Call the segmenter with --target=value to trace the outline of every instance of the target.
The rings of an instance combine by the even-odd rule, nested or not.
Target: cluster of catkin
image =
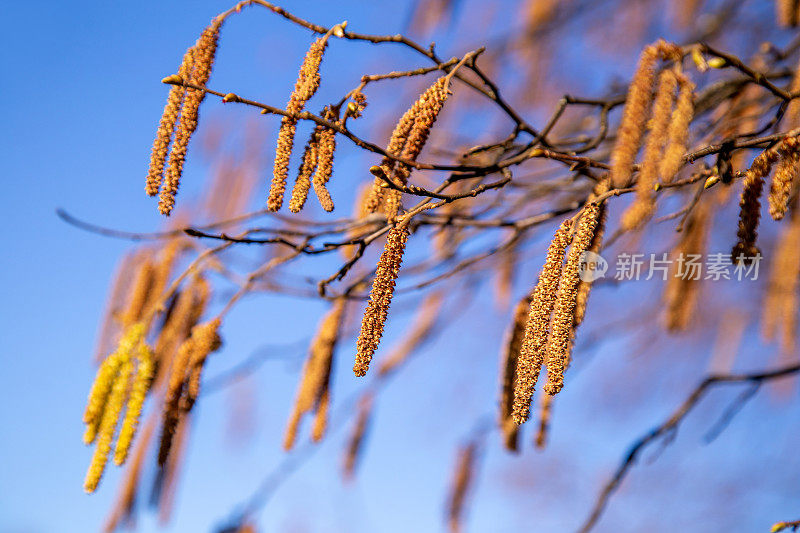
[[[800,140],[796,137],[787,137],[775,146],[764,151],[755,158],[752,164],[745,174],[743,189],[740,201],[740,209],[737,233],[738,240],[732,251],[732,260],[737,263],[743,259],[746,263],[760,253],[756,243],[761,207],[761,198],[765,179],[776,165],[768,199],[770,216],[776,220],[782,219],[786,212],[792,191],[797,188],[800,169]]]
[[[161,436],[158,457],[158,465],[163,468],[167,463],[176,431],[183,416],[190,412],[199,395],[201,375],[206,360],[209,354],[220,348],[221,342],[219,334],[220,321],[218,318],[193,327],[189,338],[183,341],[172,361],[166,388],[162,418]]]
[[[387,157],[384,157],[379,166],[372,167],[370,170],[376,177],[365,207],[369,214],[382,209],[388,220],[393,220],[397,217],[401,204],[401,191],[390,187],[388,181],[398,187],[405,186],[412,170],[407,164],[399,162],[394,158],[399,158],[409,161],[415,161],[423,149],[438,115],[449,95],[449,76],[443,76],[430,86],[405,113],[395,127],[386,149]]]
[[[329,213],[334,210],[334,204],[326,185],[332,173],[334,152],[336,147],[335,130],[321,125],[316,125],[308,142],[305,147],[301,165],[293,188],[289,206],[291,212],[296,213],[301,211],[307,199],[309,191],[312,186],[322,208]],[[328,121],[338,123],[338,119],[333,110],[327,107],[324,116]]]
[[[395,284],[401,265],[406,245],[409,235],[408,220],[404,220],[390,229],[387,235],[386,245],[379,259],[369,300],[362,321],[361,329],[357,342],[357,352],[353,369],[356,376],[363,376],[367,373],[372,357],[380,342],[394,292]]]
[[[510,379],[507,375],[503,381],[504,386],[513,381],[513,403],[510,418],[518,425],[523,423],[529,418],[531,401],[536,384],[543,367],[547,367],[547,380],[544,391],[550,395],[555,395],[562,389],[565,370],[569,364],[575,329],[582,319],[589,287],[588,283],[583,285],[580,276],[581,266],[587,251],[599,249],[601,230],[604,220],[603,195],[607,190],[608,184],[602,181],[584,208],[573,231],[572,220],[565,220],[557,230],[547,252],[545,262],[537,284],[533,290],[521,342],[519,332],[511,334],[507,350],[516,352],[516,366]],[[515,318],[515,322],[521,322],[520,313]],[[506,355],[506,360],[513,359],[514,355]],[[511,373],[507,362],[506,373]],[[506,414],[503,424],[508,424]],[[511,394],[504,390],[504,396]]]
[[[302,376],[298,389],[296,399],[284,437],[284,447],[287,451],[292,449],[296,440],[298,428],[302,418],[307,413],[314,412],[314,420],[312,430],[312,440],[317,443],[323,438],[327,425],[330,397],[330,384],[334,353],[340,334],[345,316],[346,298],[339,298],[333,304],[331,309],[322,320],[310,348],[310,352],[303,369]]]
[[[639,226],[651,216],[655,208],[655,188],[660,178],[663,183],[669,183],[680,169],[687,142],[689,126],[693,116],[693,84],[680,70],[681,50],[677,46],[660,41],[649,46],[642,52],[636,72],[630,85],[616,144],[612,153],[611,172],[612,184],[616,187],[626,187],[631,179],[633,166],[649,125],[649,132],[644,142],[644,154],[636,184],[636,200],[624,214],[621,221],[622,228],[630,230]],[[676,62],[672,68],[663,70],[656,79],[656,71],[659,58]]]
[[[198,110],[205,96],[204,90],[187,87],[186,83],[202,87],[208,82],[214,61],[222,19],[214,19],[202,33],[195,44],[187,50],[177,74],[167,77],[163,81],[172,85],[157,132],[153,146],[145,190],[148,195],[154,196],[160,192],[159,211],[165,215],[169,215],[173,209],[186,157],[189,142],[198,125]]]
[[[87,492],[93,492],[97,487],[105,469],[117,429],[122,419],[114,453],[114,463],[118,465],[124,464],[137,429],[146,394],[149,390],[154,370],[154,356],[149,346],[145,343],[145,327],[143,323],[137,323],[128,327],[120,341],[117,349],[103,361],[98,371],[90,393],[83,419],[86,426],[84,441],[87,445],[98,441],[85,479],[84,488]]]
[[[286,107],[287,113],[296,114],[302,112],[307,102],[316,92],[320,84],[320,75],[319,70],[323,55],[328,42],[329,34],[325,34],[314,41],[311,45],[301,65],[295,86]],[[278,137],[273,173],[267,204],[269,211],[277,211],[282,207],[288,176],[288,172],[298,118],[291,116],[284,116],[281,121]],[[317,139],[314,143],[316,154],[312,154],[310,149],[306,150],[300,172],[301,177],[306,172],[310,175],[313,170],[311,166],[312,160],[319,167],[319,154],[321,150],[330,150],[329,158],[332,163],[333,147],[321,147],[319,137],[324,133],[324,129],[318,128],[312,136],[312,140]],[[334,133],[331,129],[330,135],[331,141]],[[298,176],[298,183],[302,179]]]

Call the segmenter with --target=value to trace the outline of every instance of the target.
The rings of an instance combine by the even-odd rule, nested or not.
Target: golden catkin
[[[517,360],[512,417],[517,425],[524,423],[529,417],[531,399],[540,373],[545,360],[545,348],[547,341],[548,327],[555,304],[560,279],[562,274],[565,251],[570,242],[571,220],[564,220],[558,228],[548,249],[544,265],[532,294],[524,335]]]
[[[105,359],[101,364],[91,388],[86,409],[84,413],[83,420],[87,427],[83,439],[85,444],[91,444],[95,440],[106,404],[116,378],[122,365],[124,357],[122,353],[116,352]]]
[[[143,258],[140,264],[134,280],[126,309],[121,318],[122,325],[130,325],[136,323],[145,313],[148,302],[152,297],[156,273],[156,265],[152,257],[148,256]]]
[[[438,79],[420,96],[404,114],[396,125],[386,149],[388,155],[414,161],[423,148],[432,127],[445,101],[449,95],[449,79],[445,76]],[[370,194],[366,202],[366,209],[370,214],[382,207],[388,219],[394,219],[399,209],[401,193],[387,187],[383,178],[378,176],[374,181]],[[384,175],[397,185],[404,185],[407,181],[410,170],[406,165],[398,164],[390,157],[384,157],[380,165]]]
[[[539,423],[535,439],[535,446],[539,449],[543,449],[546,445],[552,413],[552,407],[554,395],[545,394],[541,396]]]
[[[154,370],[154,355],[148,346],[141,344],[138,350],[137,366],[130,393],[128,397],[125,416],[123,420],[115,451],[114,460],[115,464],[120,465],[124,463],[127,457],[130,446],[137,429],[146,395],[149,390]]]
[[[289,210],[294,213],[300,212],[306,202],[311,184],[311,177],[318,163],[319,141],[319,137],[323,127],[318,124],[314,129],[308,142],[305,147],[301,166],[293,188],[289,206]]]
[[[442,108],[450,93],[448,88],[449,78],[445,76],[438,79],[421,97],[421,105],[419,111],[414,118],[414,122],[408,135],[400,155],[404,160],[415,161],[425,146],[431,130]],[[388,220],[393,220],[398,215],[401,201],[401,191],[389,189],[384,194],[384,213]],[[398,186],[407,184],[411,169],[408,165],[398,162],[389,178]]]
[[[785,124],[788,130],[800,127],[800,98],[794,98],[789,102],[784,116]],[[800,89],[800,63],[795,68],[795,72],[789,89],[791,93],[797,93]]]
[[[326,186],[332,174],[333,160],[336,145],[335,130],[326,127],[320,134],[319,139],[318,162],[312,181],[314,190],[322,208],[327,212],[333,211],[334,205],[329,192]]]
[[[84,482],[84,489],[88,494],[95,491],[104,472],[118,423],[119,416],[124,406],[129,384],[129,378],[133,368],[133,363],[129,358],[122,362],[119,374],[113,385],[104,409],[98,432],[96,447]]]
[[[343,475],[346,480],[354,477],[356,465],[361,454],[372,414],[373,400],[371,394],[366,394],[359,400],[357,417],[345,451],[343,466]]]
[[[330,391],[329,387],[326,387],[320,399],[317,409],[312,427],[311,437],[313,442],[320,442],[324,436],[327,429],[330,398]]]
[[[192,346],[193,348],[189,364],[185,397],[182,402],[181,408],[186,411],[190,410],[199,396],[200,382],[202,371],[208,356],[213,352],[217,351],[221,347],[222,343],[219,333],[219,328],[221,324],[219,317],[207,322],[194,327],[191,334],[194,341]]]
[[[762,313],[762,329],[765,339],[772,342],[777,336],[780,341],[782,354],[794,354],[797,341],[798,286],[800,282],[800,214],[795,210],[790,223],[783,231],[772,255],[769,277],[767,284]]]
[[[800,16],[800,3],[796,0],[775,0],[776,17],[779,25],[783,27],[797,27]]]
[[[618,188],[627,186],[631,176],[631,168],[638,152],[648,117],[648,109],[651,101],[658,55],[658,50],[653,44],[644,49],[640,57],[635,74],[630,84],[615,146],[611,158],[611,169],[610,173],[613,186]]]
[[[664,148],[669,127],[675,91],[677,87],[677,79],[675,73],[671,70],[664,70],[659,76],[658,87],[653,105],[651,125],[645,144],[643,160],[636,184],[636,200],[624,213],[621,220],[621,227],[626,230],[636,229],[644,222],[651,217],[655,209],[654,187],[657,183],[659,162]]]
[[[573,322],[573,336],[575,331],[582,323],[585,316],[589,293],[592,285],[592,281],[586,281],[582,279],[579,283]],[[600,204],[600,213],[598,217],[598,222],[593,240],[591,245],[587,251],[597,254],[601,251],[607,218],[607,212],[606,203]],[[602,187],[598,190],[603,191]]]
[[[503,435],[503,440],[505,448],[511,451],[518,451],[518,437],[519,429],[512,416],[514,401],[517,363],[525,332],[532,296],[527,294],[516,305],[511,326],[506,334],[501,360],[501,386],[499,422]]]
[[[449,530],[453,533],[461,531],[464,505],[466,498],[474,473],[477,451],[477,446],[475,442],[471,442],[458,451],[459,452],[450,492],[448,503],[448,522]]]
[[[683,156],[687,149],[689,127],[693,118],[694,110],[693,98],[694,86],[690,80],[683,74],[678,74],[679,89],[675,107],[671,116],[667,136],[667,143],[659,168],[659,173],[664,183],[670,183],[683,165]]]
[[[779,148],[779,152],[782,157],[776,168],[772,181],[768,198],[770,215],[775,220],[781,220],[785,215],[793,187],[797,183],[800,170],[800,155],[797,150],[800,146],[800,140],[796,137],[789,137],[782,142]]]
[[[161,118],[152,149],[145,190],[147,195],[154,196],[160,191],[169,147],[186,93],[186,88],[181,85],[173,85],[170,90],[167,101]],[[195,51],[195,47],[191,46],[186,52],[178,71],[178,76],[183,80],[189,80],[193,67]]]
[[[685,266],[682,277],[678,269],[681,258],[687,259],[704,253],[706,245],[711,213],[710,202],[701,201],[695,207],[683,229],[681,237],[671,255],[672,261],[664,291],[665,326],[668,331],[675,332],[685,330],[691,323],[696,305],[700,280],[689,274]]]
[[[394,227],[388,232],[386,244],[378,262],[369,301],[365,311],[357,344],[357,352],[353,370],[356,376],[363,376],[367,373],[371,359],[380,342],[394,291],[395,284],[401,265],[409,233],[407,223],[403,223]]]
[[[585,208],[580,220],[563,269],[553,313],[550,338],[548,340],[546,350],[546,362],[548,374],[545,392],[552,395],[556,394],[563,388],[564,373],[569,364],[574,328],[574,314],[577,301],[580,280],[579,273],[583,253],[591,247],[601,215],[601,209],[598,203],[590,202]]]
[[[756,246],[757,232],[760,219],[761,204],[760,199],[763,190],[764,180],[779,157],[778,152],[773,149],[768,149],[757,156],[748,170],[743,181],[743,190],[740,201],[740,209],[737,233],[738,240],[732,251],[732,261],[736,264],[741,256],[747,262],[761,252]]]
[[[273,172],[273,176],[270,187],[267,206],[270,211],[277,211],[281,208],[283,201],[296,128],[297,118],[288,116],[283,116],[278,136]],[[286,111],[293,114],[300,113],[309,99],[313,96],[320,84],[319,68],[328,39],[328,35],[324,35],[313,42],[307,52],[299,71],[295,87],[287,104]]]
[[[176,128],[175,137],[169,156],[168,167],[165,174],[164,183],[160,193],[159,210],[163,215],[169,215],[174,207],[175,195],[177,194],[190,139],[198,126],[198,113],[199,107],[205,97],[205,91],[187,87],[185,96]],[[216,52],[222,19],[216,19],[203,31],[194,48],[194,61],[190,79],[193,84],[204,87],[209,80]]]
[[[112,343],[116,342],[119,333],[122,314],[127,303],[126,299],[131,289],[131,283],[134,272],[138,271],[139,263],[147,253],[140,250],[127,253],[120,262],[115,273],[98,335],[97,344],[94,360],[99,364],[112,349]]]
[[[325,418],[327,414],[329,387],[334,351],[337,344],[344,319],[346,301],[343,297],[335,301],[330,311],[323,317],[309,351],[309,355],[304,366],[295,402],[284,437],[284,448],[289,451],[294,445],[301,417],[316,408],[318,417]],[[324,429],[324,425],[317,429],[321,433]],[[320,415],[321,408],[326,411]],[[320,419],[319,424],[324,423]]]

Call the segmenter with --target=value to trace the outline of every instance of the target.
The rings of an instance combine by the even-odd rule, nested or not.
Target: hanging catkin
[[[176,127],[175,138],[171,148],[169,159],[159,200],[159,211],[165,215],[169,215],[173,208],[181,177],[190,139],[197,128],[199,107],[205,97],[205,90],[187,88]],[[194,59],[190,76],[188,81],[203,88],[209,80],[216,52],[222,19],[215,19],[210,26],[205,29],[195,45],[193,54]]]
[[[683,156],[686,151],[690,124],[693,118],[694,108],[693,99],[694,85],[685,74],[678,73],[677,76],[679,88],[675,108],[670,119],[667,136],[667,144],[659,168],[659,173],[664,183],[670,183],[683,165]]]
[[[658,177],[658,168],[666,140],[677,82],[676,74],[671,70],[665,70],[660,74],[658,86],[653,106],[650,131],[645,144],[643,160],[636,184],[636,199],[624,214],[621,220],[621,227],[626,230],[635,229],[652,216],[655,209],[654,187],[657,183]]]
[[[349,438],[345,453],[343,465],[343,476],[346,481],[354,476],[357,463],[362,451],[372,415],[373,401],[371,394],[365,394],[360,400],[358,404],[358,411],[356,420]]]
[[[293,188],[289,206],[290,212],[297,213],[301,211],[307,199],[311,184],[311,177],[318,164],[319,138],[323,128],[321,125],[317,125],[314,129],[308,142],[305,147],[301,166]]]
[[[768,198],[770,214],[774,220],[781,220],[785,215],[793,187],[798,181],[797,177],[800,170],[800,155],[797,150],[800,146],[800,140],[796,137],[788,137],[782,142],[778,150],[782,160],[777,164],[772,181]]]
[[[513,412],[513,418],[517,425],[524,423],[529,417],[531,399],[540,373],[545,360],[545,349],[551,315],[555,306],[557,291],[562,273],[565,251],[571,240],[570,233],[571,221],[565,219],[557,230],[548,249],[545,262],[533,292],[523,338],[517,360]]]
[[[301,65],[295,87],[285,108],[288,113],[296,114],[302,111],[306,103],[316,92],[320,83],[319,67],[328,41],[328,33],[312,42]],[[288,173],[288,169],[292,151],[297,121],[296,117],[284,116],[281,121],[277,144],[273,173],[267,204],[269,211],[277,211],[282,207]]]
[[[499,421],[505,448],[511,451],[518,451],[518,437],[519,429],[512,416],[513,409],[516,378],[516,372],[520,350],[523,340],[532,298],[530,294],[522,298],[515,307],[511,326],[506,334],[501,360],[501,388]]]
[[[450,495],[448,503],[448,525],[451,533],[456,533],[462,530],[462,525],[465,500],[471,483],[474,476],[475,465],[477,454],[477,443],[471,442],[459,449],[458,457],[452,483],[451,484]]]
[[[558,294],[554,307],[550,338],[548,339],[545,358],[548,372],[547,382],[545,386],[545,392],[552,395],[556,394],[563,388],[564,373],[569,363],[574,330],[574,314],[578,296],[578,288],[581,281],[579,275],[583,253],[591,247],[602,214],[600,204],[596,201],[592,201],[586,205],[578,223],[577,229],[567,256],[559,285]]]
[[[779,158],[777,150],[771,148],[758,155],[746,173],[743,182],[743,190],[740,201],[740,209],[737,233],[738,240],[732,251],[732,260],[735,264],[741,260],[748,262],[761,253],[756,245],[757,231],[760,219],[761,197],[765,178],[769,173],[773,165]]]
[[[371,359],[380,341],[392,299],[396,280],[400,269],[407,240],[409,236],[407,221],[394,227],[388,232],[386,244],[378,262],[369,301],[363,317],[360,333],[357,342],[357,352],[353,371],[358,376],[363,376],[367,373]]]

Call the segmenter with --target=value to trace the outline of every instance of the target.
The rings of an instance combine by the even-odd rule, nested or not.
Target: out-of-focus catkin
[[[630,84],[615,146],[611,156],[611,183],[615,188],[626,187],[631,178],[632,166],[638,153],[647,123],[655,78],[655,73],[659,57],[671,59],[679,58],[681,53],[680,48],[675,45],[659,41],[646,47],[642,52],[633,78]]]
[[[574,314],[577,301],[580,279],[579,274],[584,252],[591,248],[601,216],[601,206],[597,201],[591,201],[585,208],[580,218],[573,241],[568,253],[559,285],[558,294],[553,311],[551,330],[546,349],[546,362],[548,374],[545,392],[552,395],[557,394],[563,388],[564,374],[569,363],[574,329]]]
[[[793,27],[797,26],[800,19],[800,2],[797,0],[775,0],[776,17],[779,25],[783,27]]]
[[[766,340],[771,341],[777,338],[780,342],[781,352],[785,354],[795,354],[797,340],[798,288],[800,281],[800,212],[794,210],[790,223],[783,231],[771,257],[770,271],[763,305],[762,318],[762,331]]]
[[[357,342],[357,352],[353,371],[358,376],[363,376],[367,373],[371,359],[380,341],[394,292],[395,283],[401,266],[404,252],[409,235],[407,221],[394,226],[388,233],[386,244],[378,262],[369,301],[364,314],[360,332]]]
[[[519,301],[514,310],[512,323],[506,334],[501,357],[501,388],[499,421],[505,448],[511,451],[518,451],[518,438],[519,428],[512,416],[515,392],[516,374],[519,355],[524,336],[532,299],[532,295],[528,294]]]
[[[448,504],[448,525],[449,529],[452,533],[456,533],[462,530],[462,525],[464,509],[467,494],[474,476],[475,464],[477,456],[477,443],[471,442],[459,449],[458,456],[451,486]]]
[[[655,207],[654,188],[658,179],[658,169],[667,136],[675,91],[677,87],[677,79],[675,73],[671,70],[664,70],[659,76],[658,86],[653,106],[650,131],[645,144],[643,160],[636,184],[636,200],[623,215],[621,221],[621,227],[627,230],[635,229],[652,216]]]
[[[357,417],[348,441],[343,462],[343,476],[345,480],[352,479],[355,473],[355,469],[359,458],[362,453],[372,414],[373,404],[373,399],[371,394],[366,394],[359,400]]]
[[[565,251],[570,242],[571,220],[565,220],[559,226],[547,251],[545,262],[533,292],[522,342],[517,360],[513,408],[513,419],[516,424],[522,424],[528,419],[530,412],[530,404],[538,378],[545,360],[545,350],[550,322],[562,273]]]
[[[539,422],[535,439],[535,446],[540,450],[545,448],[547,441],[552,413],[552,407],[554,399],[554,396],[549,394],[543,394],[540,401]]]
[[[314,95],[320,84],[320,78],[319,69],[328,40],[328,33],[312,42],[301,65],[295,87],[286,106],[286,111],[293,114],[300,113],[309,99]],[[282,205],[287,182],[289,164],[293,147],[297,121],[295,117],[283,116],[278,136],[272,179],[267,204],[269,211],[278,211]]]
[[[694,85],[685,74],[677,74],[679,88],[675,108],[670,119],[667,135],[667,144],[659,166],[659,173],[664,183],[670,183],[683,165],[683,156],[687,149],[687,144],[689,136],[689,127],[693,118],[694,110],[693,97]]]
[[[675,332],[685,330],[691,322],[697,302],[698,290],[700,282],[699,275],[694,273],[688,265],[690,261],[699,257],[705,252],[711,213],[710,201],[700,201],[695,207],[685,225],[680,239],[672,253],[672,262],[665,288],[664,296],[665,308],[665,325],[667,330]]]
[[[307,413],[317,409],[313,433],[318,435],[315,441],[321,439],[326,423],[327,411],[329,399],[329,387],[334,354],[343,323],[346,306],[346,301],[343,297],[336,300],[328,313],[323,317],[309,351],[309,355],[304,366],[301,380],[299,384],[295,402],[284,437],[284,449],[289,450],[294,446],[301,418]]]
[[[160,195],[159,210],[163,215],[169,215],[174,207],[175,197],[178,191],[190,139],[197,128],[199,107],[205,97],[205,91],[191,88],[187,88],[176,127],[175,138],[170,151],[168,165]],[[216,52],[222,19],[215,19],[202,33],[194,48],[194,60],[189,81],[198,86],[204,87],[209,80]]]
[[[116,453],[121,454],[119,464],[124,461],[129,446],[135,434],[144,398],[149,389],[150,379],[139,381],[139,371],[145,375],[152,372],[152,352],[144,342],[145,326],[140,322],[127,328],[119,343],[117,350],[102,363],[90,393],[83,419],[87,426],[84,441],[88,444],[97,441],[96,448],[86,476],[84,487],[87,492],[93,492],[97,487],[105,468],[122,411],[127,406],[128,411],[123,422]]]

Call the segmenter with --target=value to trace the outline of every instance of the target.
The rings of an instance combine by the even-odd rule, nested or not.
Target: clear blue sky
[[[0,151],[4,195],[0,197],[4,226],[0,297],[0,532],[84,532],[98,529],[115,496],[120,469],[110,467],[97,494],[85,495],[81,484],[92,451],[82,445],[81,413],[95,369],[92,360],[97,325],[114,265],[130,244],[82,232],[61,222],[53,213],[58,206],[100,224],[137,231],[157,230],[162,222],[142,190],[149,149],[166,92],[158,80],[174,71],[183,52],[213,15],[229,7],[228,1],[165,2],[16,2],[5,7],[6,27],[0,32],[2,141]],[[480,284],[471,316],[456,317],[450,336],[436,341],[389,386],[378,402],[377,417],[357,481],[345,487],[338,478],[345,430],[336,432],[309,462],[287,481],[258,517],[265,531],[440,531],[455,447],[479,414],[495,412],[498,343],[508,317],[489,303],[488,288]],[[528,444],[522,457],[509,457],[490,439],[469,511],[469,531],[557,531],[574,529],[629,442],[667,414],[690,389],[707,362],[709,343],[702,341],[692,350],[677,344],[660,356],[656,370],[612,341],[577,363],[572,384],[559,399],[550,450],[538,454]],[[774,520],[798,518],[798,404],[763,392],[716,442],[703,446],[701,436],[732,394],[715,396],[682,428],[678,440],[653,462],[639,465],[614,501],[597,531],[765,531]],[[222,522],[281,459],[280,439],[296,383],[297,365],[268,361],[245,387],[254,392],[256,426],[245,444],[231,445],[226,438],[232,393],[219,391],[201,400],[170,531],[206,531]],[[232,19],[225,29],[212,84],[279,104],[284,101],[310,34],[255,8],[252,14]],[[225,325],[226,349],[210,362],[207,376],[217,375],[265,344],[290,344],[309,335],[323,307],[315,303],[269,298],[246,300]],[[284,6],[326,25],[348,19],[353,30],[375,33],[398,33],[409,12],[406,3],[297,1]],[[357,58],[371,73],[377,66],[362,44],[349,49],[333,46],[326,67]],[[351,346],[344,345],[334,393],[342,399],[356,387],[348,370]],[[341,157],[337,171],[343,175],[363,173],[363,162],[350,153]],[[197,192],[200,167],[190,165],[182,198]],[[523,265],[520,289],[533,279],[541,261],[537,258]],[[410,55],[399,52],[387,70],[412,65]],[[143,509],[140,530],[157,531],[152,514]],[[407,317],[399,315],[386,341],[397,338]],[[638,376],[637,381],[614,380],[608,368]],[[754,344],[747,350],[753,361],[768,353]],[[331,74],[332,84],[354,85]],[[620,63],[611,73],[629,76]],[[636,292],[618,295],[634,303]],[[486,27],[487,38],[503,29]],[[207,113],[220,116],[216,103]],[[462,51],[443,49],[447,57]]]

